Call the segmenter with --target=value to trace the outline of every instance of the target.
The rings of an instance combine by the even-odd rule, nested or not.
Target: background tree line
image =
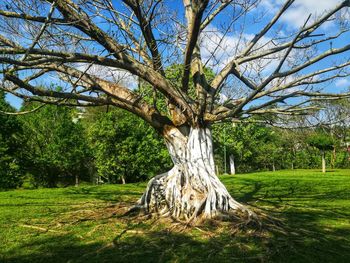
[[[83,182],[96,183],[119,183],[143,181],[170,168],[172,164],[166,148],[162,140],[154,130],[144,121],[125,111],[107,106],[80,109],[51,105],[47,105],[29,114],[21,115],[0,114],[0,188],[33,187],[52,187],[73,185]],[[349,108],[347,102],[339,101],[330,103],[320,115],[331,123],[333,117],[337,120],[336,124],[325,126],[319,125],[311,129],[296,128],[292,129],[272,127],[258,122],[234,124],[230,123],[223,123],[213,126],[216,165],[219,173],[230,172],[229,161],[230,156],[234,157],[237,172],[245,172],[280,169],[315,168],[320,167],[322,153],[331,168],[350,168],[348,147],[350,131],[346,121],[341,121],[345,110]],[[0,92],[0,112],[16,112],[5,100],[5,94]],[[34,102],[22,104],[22,110],[33,110],[39,105]]]

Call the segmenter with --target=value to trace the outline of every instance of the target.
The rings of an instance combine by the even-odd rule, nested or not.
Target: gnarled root
[[[196,223],[205,219],[218,219],[227,220],[244,218],[247,223],[258,220],[256,214],[245,206],[234,200],[230,195],[224,186],[215,175],[211,176],[208,174],[200,174],[189,173],[189,164],[184,165],[176,165],[173,169],[166,173],[154,177],[148,184],[146,191],[138,202],[136,207],[142,210],[147,214],[156,214],[161,217],[169,216],[177,221],[185,223]]]

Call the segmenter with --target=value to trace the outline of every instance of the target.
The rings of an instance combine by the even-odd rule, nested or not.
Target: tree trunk
[[[126,184],[125,178],[123,174],[121,177],[121,180],[122,184]]]
[[[75,187],[78,187],[79,185],[79,177],[76,173],[75,178]]]
[[[146,213],[156,213],[173,217],[179,220],[184,220],[187,222],[194,221],[200,218],[213,218],[219,216],[227,216],[235,212],[244,211],[249,217],[254,214],[244,206],[233,199],[215,174],[215,167],[213,155],[212,139],[210,130],[206,128],[192,128],[187,136],[182,133],[176,128],[172,128],[165,131],[164,135],[167,147],[171,156],[174,166],[170,171],[159,175],[150,180],[145,192],[138,202],[138,207],[143,208]]]
[[[331,164],[331,168],[334,169],[335,167],[336,157],[337,159],[336,147],[334,147],[332,153]]]
[[[322,173],[326,173],[326,162],[325,155],[325,151],[322,151]]]
[[[230,173],[231,175],[235,175],[236,173],[235,167],[234,156],[232,155],[231,154],[229,158],[230,166]]]

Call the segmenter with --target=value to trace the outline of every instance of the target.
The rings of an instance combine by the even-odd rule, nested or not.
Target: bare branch
[[[264,29],[258,34],[255,37],[244,51],[225,66],[221,71],[214,79],[210,85],[216,90],[232,72],[234,68],[244,63],[257,59],[280,52],[294,45],[292,43],[297,43],[302,40],[308,37],[328,19],[337,12],[343,8],[349,6],[349,1],[344,1],[340,4],[310,25],[303,27],[300,31],[296,33],[297,37],[290,42],[278,45],[276,48],[269,49],[259,53],[251,55],[247,55],[256,44],[279,19],[283,13],[287,10],[294,1],[288,0],[282,8]]]
[[[280,10],[272,19],[260,32],[261,33],[256,34],[252,40],[251,40],[246,49],[242,52],[242,56],[246,56],[257,43],[271,28],[279,19],[285,12],[294,2],[296,0],[287,0]]]
[[[232,0],[225,0],[227,1],[222,1],[222,2],[219,7],[215,9],[212,13],[205,18],[201,25],[200,30],[203,31],[212,21],[215,17],[219,14],[228,6],[234,1]]]
[[[153,66],[155,70],[161,72],[162,75],[164,75],[164,70],[162,64],[161,58],[156,40],[153,33],[152,28],[152,13],[150,18],[146,18],[142,11],[140,4],[138,1],[128,0],[124,0],[125,3],[132,9],[136,16],[140,24],[140,28],[144,37],[149,50],[152,54]],[[160,2],[161,1],[157,1],[153,10],[154,11],[156,7]]]
[[[2,16],[10,18],[17,18],[25,20],[37,22],[44,23],[47,21],[47,17],[41,16],[32,16],[28,14],[22,13],[11,12],[3,10],[0,10],[0,16]],[[52,17],[49,19],[50,23],[61,24],[66,25],[64,24],[68,24],[68,21],[64,19],[60,18],[52,18]]]
[[[43,104],[41,105],[40,105],[31,110],[25,111],[9,112],[0,110],[0,114],[9,115],[23,115],[33,113],[39,110],[45,106],[47,104]]]

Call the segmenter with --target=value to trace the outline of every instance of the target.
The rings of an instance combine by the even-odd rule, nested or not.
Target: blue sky
[[[14,107],[17,109],[19,109],[20,108],[23,101],[21,101],[23,100],[11,94],[7,94],[6,96],[6,100]]]

